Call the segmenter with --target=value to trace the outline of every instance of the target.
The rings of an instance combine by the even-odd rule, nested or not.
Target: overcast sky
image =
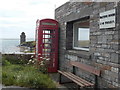
[[[21,33],[21,32],[25,32],[28,39],[29,38],[34,38],[35,36],[35,28],[36,20],[39,19],[50,18],[54,19],[54,12],[55,8],[56,8],[68,1],[70,0],[0,0],[0,38],[19,38],[19,37]]]

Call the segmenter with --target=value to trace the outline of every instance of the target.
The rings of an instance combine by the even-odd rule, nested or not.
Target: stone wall
[[[101,69],[102,73],[101,72],[101,77],[99,77],[98,82],[99,85],[98,86],[102,88],[109,87],[120,87],[120,81],[119,83],[120,77],[119,79],[120,71],[120,40],[119,34],[120,36],[120,19],[118,19],[120,15],[120,4],[118,3],[114,3],[106,2],[108,3],[102,2],[101,3],[99,2],[89,3],[89,4],[81,2],[68,2],[66,3],[55,10],[55,19],[59,22],[60,26],[59,37],[59,69],[68,71],[72,71],[71,65],[70,67],[68,64],[68,62],[72,60],[81,62],[95,67]],[[90,16],[90,50],[88,51],[76,50],[72,48],[73,46],[73,22],[74,22],[81,19],[82,18]],[[112,9],[116,9],[116,27],[114,28],[104,29],[100,30],[99,27],[99,13],[110,10]],[[76,68],[77,73],[75,73],[79,76],[81,76],[86,79],[92,82],[94,82],[94,76],[90,74],[87,72],[81,71],[77,69]]]
[[[5,56],[14,58],[13,57],[15,58],[13,59],[20,60],[24,60],[28,62],[30,59],[34,59],[35,58],[35,54],[30,53],[32,54],[28,53],[30,54],[25,53],[27,54],[2,54],[3,58]]]

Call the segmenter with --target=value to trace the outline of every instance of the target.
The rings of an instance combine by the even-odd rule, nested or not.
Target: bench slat
[[[87,85],[81,81],[78,79],[77,79],[73,76],[67,72],[63,72],[68,76],[69,76],[75,80],[79,82],[85,86]]]
[[[87,86],[94,86],[94,84],[87,81],[77,76],[70,72],[68,72],[69,74],[73,76],[77,79],[81,81]]]
[[[94,68],[94,67],[86,65],[82,63],[74,61],[70,61],[70,64],[74,66],[89,72],[94,74],[98,76],[100,76],[100,70]]]
[[[82,87],[93,86],[95,85],[91,83],[75,75],[70,72],[67,72],[58,70],[58,72],[67,77],[73,81],[81,86]]]
[[[87,87],[87,86],[94,86],[94,84],[89,84],[83,81],[83,79],[75,75],[73,75],[67,72],[65,72],[68,76],[72,77],[74,79],[84,85],[84,87]],[[75,76],[76,76],[76,77]],[[77,78],[76,78],[77,77]]]
[[[86,86],[82,84],[69,76],[63,72],[58,70],[59,73],[65,76],[76,83],[82,87]]]

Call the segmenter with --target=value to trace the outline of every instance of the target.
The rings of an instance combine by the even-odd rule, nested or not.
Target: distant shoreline
[[[18,38],[0,38],[0,40],[21,40]],[[30,39],[36,40],[33,38],[28,38],[25,40],[32,40]]]
[[[9,53],[20,52],[20,48],[17,46],[20,45],[20,39],[16,38],[0,38],[0,52],[5,53]],[[34,38],[27,38],[26,41],[34,41]]]

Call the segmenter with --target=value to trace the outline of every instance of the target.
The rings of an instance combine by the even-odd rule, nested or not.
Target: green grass
[[[46,74],[44,74],[39,71],[34,66],[28,65],[24,65],[12,64],[8,63],[8,62],[7,60],[7,64],[3,65],[2,70],[2,84],[6,85],[4,86],[8,86],[12,85],[24,87],[35,88],[55,88],[56,86],[55,84],[50,77]]]
[[[29,63],[28,62],[28,60],[25,60],[21,57],[17,57],[13,55],[14,56],[10,55],[4,55],[6,56],[2,56],[2,65],[6,65],[11,63],[12,64],[16,64],[20,65],[21,63],[21,65]]]
[[[2,66],[0,66],[0,85],[2,82]]]
[[[87,40],[80,40],[79,42],[79,46],[82,47],[89,47],[89,41]]]

